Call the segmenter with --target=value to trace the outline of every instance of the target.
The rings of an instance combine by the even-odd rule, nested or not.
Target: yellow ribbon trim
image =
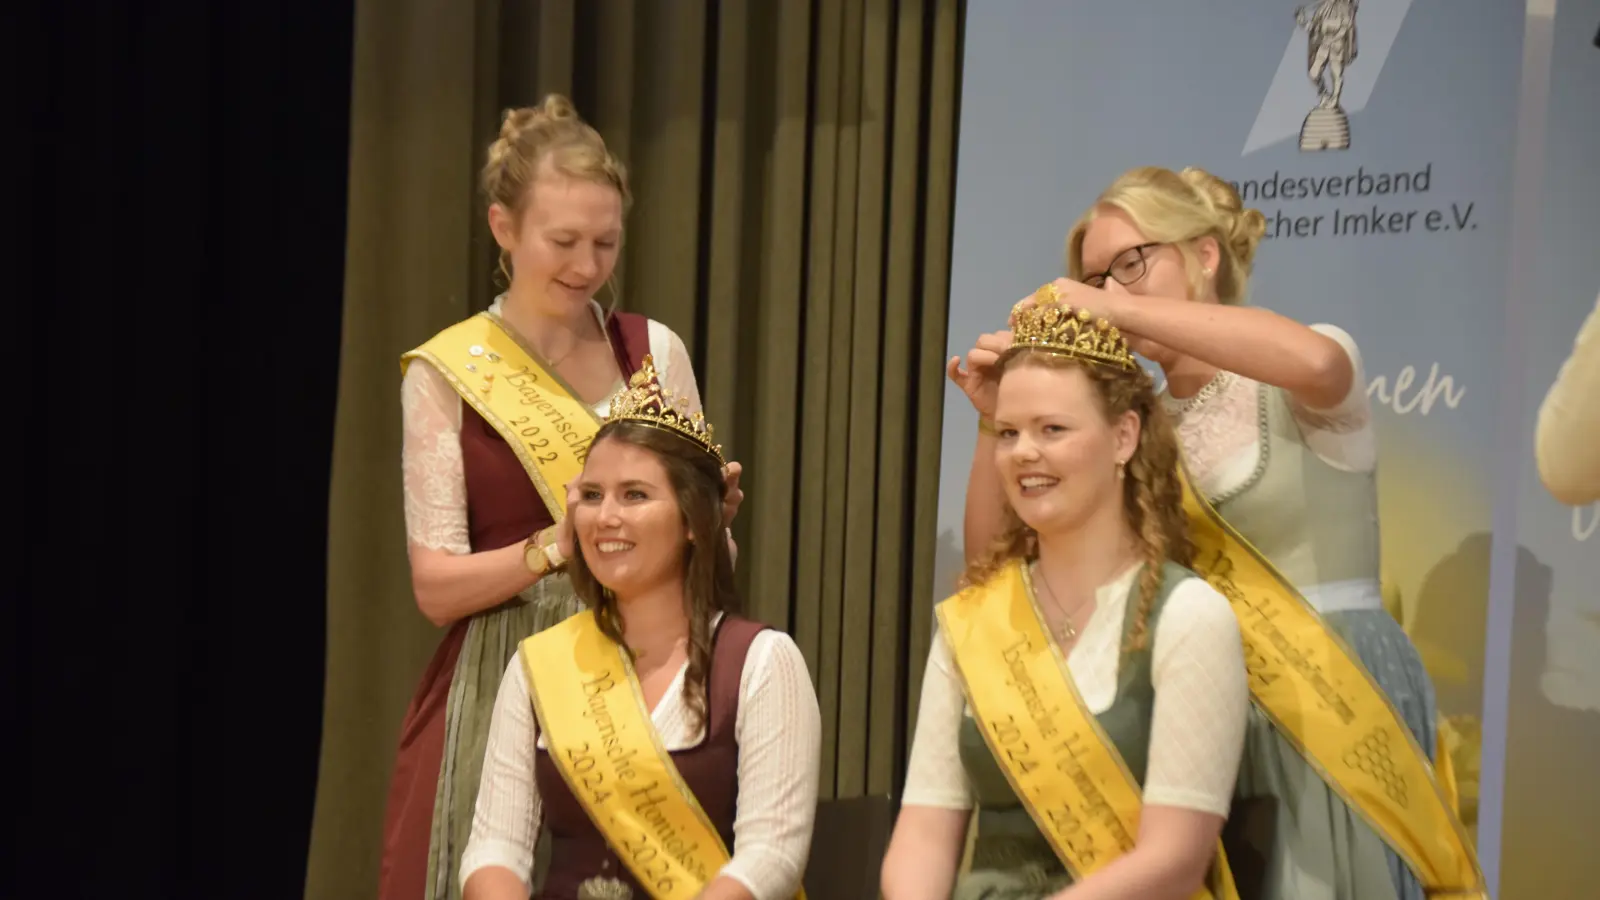
[[[519,651],[534,709],[551,758],[572,793],[615,853],[655,900],[694,900],[715,878],[731,857],[719,834],[658,739],[630,658],[623,648],[600,631],[592,612],[585,611],[520,642]],[[796,900],[806,900],[802,890]]]
[[[936,606],[940,631],[951,652],[979,730],[1014,791],[1075,881],[1080,880],[1134,849],[1142,806],[1142,789],[1079,694],[1057,645],[1046,634],[1026,565],[1016,560],[985,584],[970,588]],[[1219,845],[1216,894],[1204,887],[1192,896],[1197,900],[1237,900],[1237,894]]]
[[[592,409],[574,396],[574,392],[515,337],[498,317],[485,312],[449,327],[418,348],[401,355],[402,374],[414,358],[428,362],[446,378],[456,393],[490,424],[512,449],[556,522],[563,520],[566,509],[566,486],[581,474],[587,453],[601,424]]]
[[[1416,873],[1430,897],[1488,898],[1486,883],[1471,843],[1422,748],[1366,669],[1286,578],[1191,487],[1187,472],[1180,470],[1185,506],[1196,551],[1194,568],[1229,600],[1241,622],[1253,701],[1328,783]]]

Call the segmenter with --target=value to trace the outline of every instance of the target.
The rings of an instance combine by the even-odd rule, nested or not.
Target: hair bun
[[[531,110],[535,116],[547,121],[575,120],[579,118],[573,102],[564,95],[552,93],[546,96],[540,104]]]
[[[539,105],[504,110],[499,136],[500,140],[516,144],[529,133],[551,123],[566,121],[580,121],[574,105],[566,96],[550,93]]]
[[[1264,213],[1254,208],[1247,208],[1233,216],[1229,236],[1229,240],[1242,264],[1248,269],[1252,266],[1254,254],[1266,231],[1267,223]]]
[[[1233,251],[1247,271],[1251,266],[1255,252],[1266,230],[1266,217],[1257,209],[1244,207],[1241,197],[1232,185],[1203,169],[1188,166],[1179,174],[1215,214],[1219,226]]]
[[[1206,170],[1196,167],[1188,167],[1179,172],[1182,178],[1212,209],[1237,213],[1241,210],[1242,203],[1236,191],[1226,182]]]

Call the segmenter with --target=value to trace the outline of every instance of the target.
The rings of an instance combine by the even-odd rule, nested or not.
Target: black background
[[[24,747],[9,767],[24,808],[9,810],[18,837],[5,896],[298,898],[303,891],[321,725],[327,496],[342,306],[353,1],[309,3],[62,3],[9,9],[14,137],[24,159],[7,180],[20,282],[6,293],[25,320],[8,328],[13,395],[8,442],[23,451],[6,535],[22,577],[8,597],[16,649],[11,655]]]

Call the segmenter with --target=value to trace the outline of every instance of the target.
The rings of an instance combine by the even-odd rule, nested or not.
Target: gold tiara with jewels
[[[1012,342],[1006,353],[1032,349],[1084,360],[1107,367],[1137,371],[1139,367],[1125,337],[1105,318],[1096,318],[1088,309],[1078,309],[1058,300],[1058,292],[1053,284],[1040,288],[1031,299],[1018,304],[1012,315]]]
[[[645,355],[641,367],[611,399],[605,422],[631,422],[668,430],[692,442],[717,460],[720,466],[725,464],[720,445],[715,443],[713,429],[700,410],[690,411],[687,399],[662,386],[651,355]]]

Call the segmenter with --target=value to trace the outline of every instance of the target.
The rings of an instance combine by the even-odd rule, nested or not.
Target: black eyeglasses
[[[1103,287],[1109,278],[1127,287],[1137,282],[1145,276],[1147,269],[1147,251],[1162,246],[1162,242],[1150,242],[1129,248],[1118,255],[1110,268],[1100,273],[1084,275],[1082,283],[1097,288]]]

